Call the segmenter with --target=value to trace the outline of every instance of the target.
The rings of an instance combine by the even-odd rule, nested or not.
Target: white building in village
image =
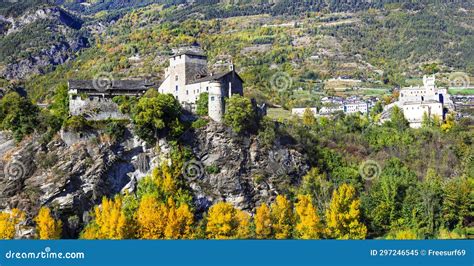
[[[367,114],[369,111],[369,106],[367,102],[358,100],[359,101],[353,101],[345,102],[343,106],[344,110],[344,113],[349,114],[358,113]]]
[[[437,116],[443,120],[445,117],[446,109],[454,109],[453,104],[446,89],[440,89],[435,86],[435,76],[423,76],[423,86],[401,88],[399,99],[395,104],[399,106],[403,111],[405,118],[410,122],[410,127],[417,128],[421,127],[424,114],[426,114],[432,117]]]
[[[207,66],[208,62],[206,57],[200,48],[196,47],[188,47],[178,52],[169,59],[169,66],[166,70],[164,80],[157,90],[161,93],[168,93],[173,95],[181,103],[184,108],[194,112],[196,109],[196,103],[201,93],[209,92],[209,116],[214,120],[221,123],[225,111],[225,99],[230,97],[235,94],[243,95],[243,80],[235,71],[233,65],[231,65],[229,71],[215,74],[209,71]]]
[[[342,112],[346,114],[361,113],[366,115],[369,111],[369,104],[366,102],[359,99],[353,98],[345,100],[343,98],[333,97],[326,97],[321,100],[323,106],[319,110],[315,107],[309,108],[315,115],[330,115],[338,112]],[[298,116],[302,116],[306,108],[292,108],[292,114]]]

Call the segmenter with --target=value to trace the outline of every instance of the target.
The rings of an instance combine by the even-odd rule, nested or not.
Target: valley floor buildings
[[[209,118],[221,123],[225,112],[225,100],[233,95],[243,95],[243,80],[236,72],[231,63],[228,71],[220,73],[209,72],[207,58],[199,47],[193,47],[187,47],[177,51],[169,60],[169,66],[166,70],[164,80],[158,88],[158,92],[173,95],[180,104],[188,111],[195,112],[197,100],[202,93],[208,93],[209,101],[208,110]],[[155,84],[142,80],[71,80],[69,80],[70,115],[82,115],[89,120],[122,119],[128,118],[118,110],[118,106],[112,101],[115,96],[128,96],[141,97],[149,88],[155,88]]]

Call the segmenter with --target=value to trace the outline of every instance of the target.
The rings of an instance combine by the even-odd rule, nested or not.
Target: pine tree
[[[62,231],[62,221],[55,220],[51,215],[50,209],[46,207],[42,207],[39,212],[35,220],[37,224],[37,230],[39,239],[45,240],[52,239],[60,239]]]
[[[364,239],[367,233],[367,229],[365,225],[359,221],[360,217],[360,200],[356,196],[356,192],[354,187],[343,183],[333,194],[332,200],[329,207],[326,211],[326,219],[328,234],[330,237],[340,239]]]
[[[291,237],[293,221],[293,216],[291,203],[286,197],[282,195],[278,195],[275,201],[271,206],[271,210],[272,228],[276,239],[288,239]]]
[[[320,220],[315,207],[313,206],[311,196],[307,195],[298,195],[298,201],[295,205],[296,217],[297,223],[295,229],[295,233],[297,238],[304,239],[319,239],[322,233],[322,227],[320,223]]]
[[[264,203],[256,210],[255,219],[256,237],[259,239],[270,239],[272,236],[272,226],[271,221],[270,210],[268,206]]]

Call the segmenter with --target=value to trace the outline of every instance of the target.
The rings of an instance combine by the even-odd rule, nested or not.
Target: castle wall
[[[88,120],[94,120],[121,119],[129,119],[129,116],[121,113],[117,104],[113,102],[111,98],[93,97],[89,97],[82,100],[80,96],[70,96],[69,108],[70,114],[76,116],[80,115],[84,116]]]
[[[431,117],[435,116],[435,115],[443,119],[444,115],[443,109],[443,105],[438,102],[433,102],[429,103],[420,103],[406,104],[402,106],[403,112],[405,117],[410,124],[411,127],[416,128],[421,127],[422,120],[425,113]]]

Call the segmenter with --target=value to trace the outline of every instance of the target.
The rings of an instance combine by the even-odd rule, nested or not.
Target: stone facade
[[[421,127],[424,114],[426,114],[431,117],[437,116],[443,120],[445,117],[446,109],[450,110],[454,109],[450,96],[445,89],[437,88],[435,84],[435,76],[423,76],[423,86],[411,87],[404,88],[400,90],[400,94],[398,102],[396,103],[403,111],[405,118],[410,122],[410,127],[417,128]]]
[[[209,93],[209,117],[215,121],[221,122],[225,111],[225,99],[230,97],[236,94],[243,95],[243,81],[235,71],[232,64],[228,72],[219,73],[215,74],[208,71],[207,64],[207,58],[202,51],[198,47],[193,47],[180,51],[170,58],[169,66],[165,72],[165,79],[158,89],[159,93],[168,93],[173,95],[181,104],[186,109],[192,112],[196,111],[196,103],[201,93]]]
[[[178,52],[169,59],[169,66],[166,70],[164,80],[158,88],[158,93],[171,94],[188,111],[195,112],[197,101],[201,93],[209,93],[209,117],[216,122],[222,122],[225,111],[225,100],[233,95],[243,95],[243,81],[231,65],[229,71],[215,74],[207,70],[207,58],[199,47],[189,47],[186,49]],[[69,85],[70,115],[82,115],[89,120],[122,119],[128,119],[127,115],[120,113],[117,105],[113,101],[114,96],[129,96],[140,97],[154,85],[146,80],[96,80],[92,81],[70,80]]]
[[[71,115],[81,115],[90,120],[123,119],[129,119],[129,117],[120,112],[117,104],[112,101],[115,96],[131,96],[138,97],[144,94],[153,84],[147,81],[141,80],[104,81],[101,82],[109,82],[105,86],[101,86],[100,81],[89,81],[71,80],[68,82],[69,90],[69,111]]]

